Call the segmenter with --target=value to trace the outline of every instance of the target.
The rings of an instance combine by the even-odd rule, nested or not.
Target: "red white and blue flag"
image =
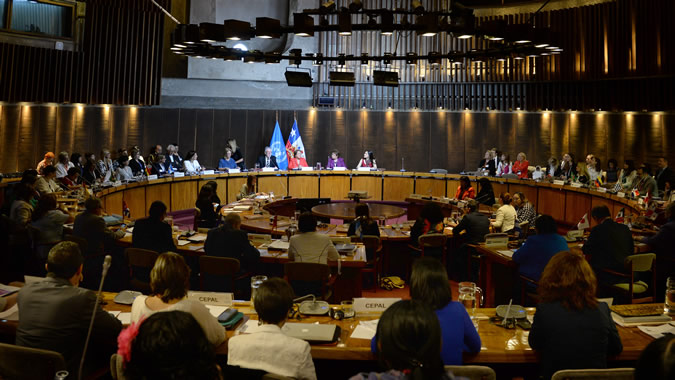
[[[306,153],[305,148],[300,135],[297,124],[297,120],[295,120],[290,133],[288,140],[286,144],[286,152],[289,159],[289,169],[296,168],[294,157],[296,151],[299,151],[299,164],[304,167],[308,166],[306,160]]]

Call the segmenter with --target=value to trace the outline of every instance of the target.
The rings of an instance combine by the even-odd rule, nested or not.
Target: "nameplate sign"
[[[671,194],[670,198],[670,202],[675,202],[675,192],[672,194]]]
[[[239,173],[241,172],[239,168],[235,169],[229,169],[227,170],[229,174]]]
[[[203,304],[221,306],[231,306],[233,301],[233,293],[209,292],[188,291],[188,299],[192,300],[197,301]]]
[[[356,171],[366,172],[370,172],[371,170],[371,168],[369,167],[361,167],[356,169],[358,170]]]
[[[155,174],[156,175],[150,175],[147,177],[148,181],[157,180],[158,178],[159,177]]]
[[[174,177],[175,178],[183,177],[186,175],[182,172],[175,172],[173,173]]]
[[[346,167],[333,167],[333,171],[346,171]]]
[[[467,203],[467,201],[465,201],[461,200],[463,201],[458,201],[457,203],[457,207],[460,209],[462,209],[466,207]]]
[[[262,171],[265,172],[274,172],[275,170],[275,168],[270,167],[269,167],[262,168]]]
[[[498,237],[490,237],[486,238],[486,247],[490,248],[497,247],[507,247],[508,245],[508,236],[500,236]]]
[[[582,238],[584,233],[583,230],[571,230],[567,232],[567,237],[571,239],[575,239]]]
[[[203,173],[203,175],[211,175],[215,174],[215,171],[213,170],[204,170]]]
[[[312,171],[315,170],[311,167],[301,167],[301,171]]]
[[[581,188],[582,186],[582,184],[580,183],[571,183],[571,187],[576,188]]]
[[[606,193],[607,191],[607,189],[603,187],[599,187],[598,186],[597,191],[601,193]]]
[[[355,313],[364,313],[383,312],[390,306],[396,302],[402,300],[399,298],[355,298],[353,306]]]
[[[563,186],[565,185],[565,181],[561,180],[555,180],[554,179],[553,184]]]
[[[625,193],[623,192],[617,192],[616,196],[620,198],[625,198]]]

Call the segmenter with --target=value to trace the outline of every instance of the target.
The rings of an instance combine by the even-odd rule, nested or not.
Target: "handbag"
[[[405,285],[405,281],[400,278],[401,277],[395,276],[387,276],[389,277],[385,277],[381,278],[380,283],[380,287],[386,290],[390,291],[396,288],[403,288]]]

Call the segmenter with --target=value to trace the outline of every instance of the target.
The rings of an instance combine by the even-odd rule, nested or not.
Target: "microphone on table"
[[[293,302],[295,303],[302,300],[306,300],[299,305],[298,310],[301,314],[308,315],[323,315],[327,314],[330,308],[329,304],[325,301],[317,301],[315,294],[310,294],[294,299]],[[311,301],[307,300],[311,298]]]
[[[97,291],[95,304],[93,308],[89,326],[81,359],[78,372],[78,379],[81,380],[82,378],[83,367],[90,338],[97,309],[99,305],[102,289],[103,284],[106,276],[111,265],[112,258],[110,255],[106,255],[104,259],[101,281],[100,282],[98,291]]]

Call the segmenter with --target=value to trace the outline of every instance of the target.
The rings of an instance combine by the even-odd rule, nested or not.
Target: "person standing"
[[[658,185],[659,194],[664,194],[667,192],[669,192],[675,188],[675,171],[668,166],[668,161],[667,157],[663,156],[658,158],[658,164],[660,169],[656,175],[657,187]]]
[[[232,157],[235,161],[235,162],[241,170],[245,169],[245,164],[243,155],[241,151],[241,150],[237,144],[236,139],[232,138],[230,138],[227,142],[232,151]]]

